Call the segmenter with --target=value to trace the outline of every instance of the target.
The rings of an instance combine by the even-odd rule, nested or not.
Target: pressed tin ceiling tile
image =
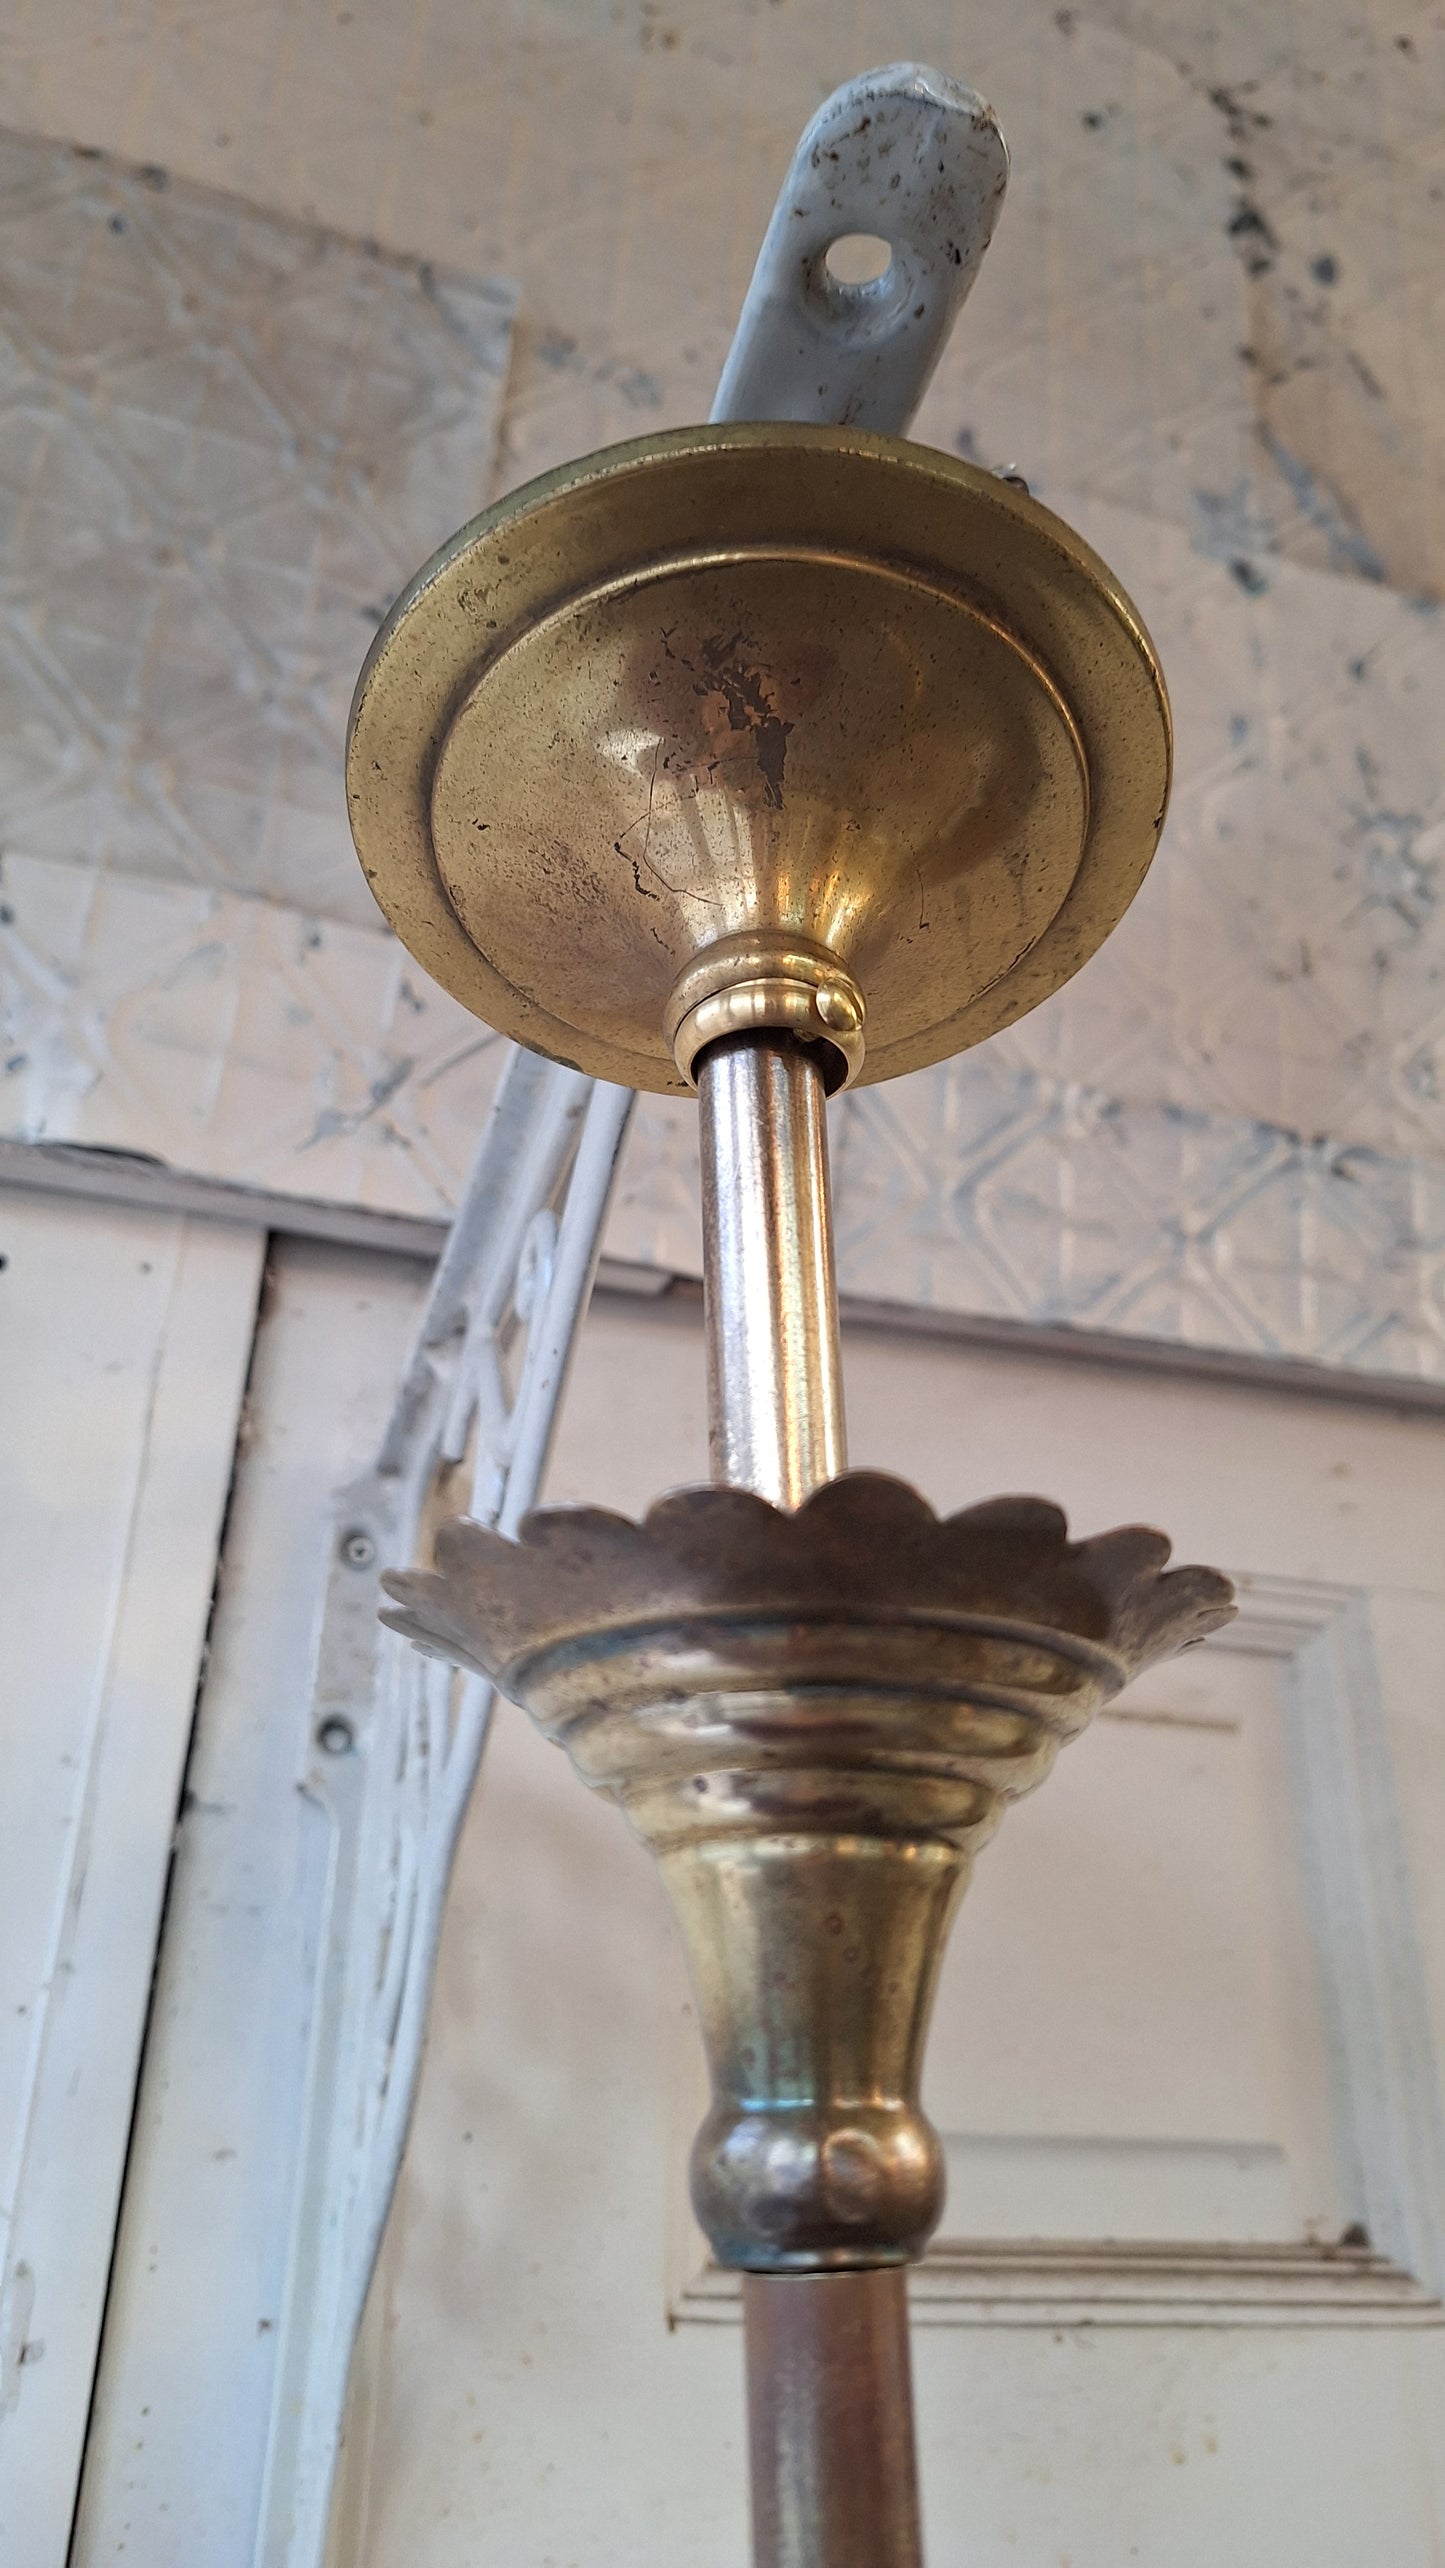
[[[17,135],[0,135],[0,290],[10,362],[0,386],[0,695],[14,710],[0,767],[0,831],[10,849],[104,870],[133,871],[294,904],[365,927],[377,920],[350,848],[339,769],[346,700],[371,629],[418,560],[489,496],[514,297],[495,281],[451,277],[146,170]]]
[[[1171,680],[1178,781],[1160,860],[1139,902],[1077,983],[987,1053],[847,1103],[836,1118],[844,1275],[854,1291],[1445,1373],[1440,1247],[1423,1212],[1445,1158],[1445,333],[1438,328],[1445,47],[1426,10],[1324,0],[1309,11],[1260,10],[1252,0],[17,0],[0,29],[8,112],[16,120],[240,190],[271,210],[124,172],[136,237],[105,221],[62,276],[48,227],[72,222],[77,166],[51,145],[0,151],[0,601],[48,564],[46,597],[6,618],[0,659],[0,801],[12,846],[49,861],[47,916],[103,848],[109,887],[77,947],[39,931],[36,863],[16,910],[33,923],[18,987],[28,1053],[39,991],[76,1051],[39,1102],[32,1049],[10,1090],[27,1108],[10,1126],[109,1139],[303,1190],[442,1209],[460,1181],[492,1070],[481,1031],[387,960],[340,831],[326,744],[336,740],[372,611],[483,495],[505,338],[497,294],[467,272],[505,272],[522,291],[502,433],[502,482],[705,408],[779,178],[799,129],[825,91],[870,61],[920,57],[974,79],[995,101],[1015,154],[1007,211],[918,433],[987,462],[1012,462],[1073,517],[1138,596]],[[644,1103],[613,1245],[696,1268],[693,1127],[686,1109]],[[319,947],[258,932],[256,890],[321,911]],[[177,294],[236,324],[196,334],[183,383],[172,362]],[[341,295],[316,242],[366,271],[367,292]],[[156,921],[161,892],[186,906],[185,959]],[[327,470],[309,481],[284,463],[282,428]],[[98,527],[115,568],[108,590],[92,579]],[[1349,1274],[1346,1309],[1312,1275]]]
[[[330,1202],[433,1215],[453,1204],[464,1181],[501,1056],[501,1043],[421,976],[392,937],[273,903],[137,875],[106,875],[19,856],[6,865],[0,1069],[12,1135],[149,1154],[176,1168]]]
[[[204,1174],[344,1201],[433,1213],[456,1197],[495,1075],[497,1044],[411,967],[374,910],[351,848],[340,767],[347,703],[371,631],[419,560],[490,495],[514,296],[501,283],[447,274],[209,191],[55,143],[0,133],[0,814],[6,1130],[141,1152]]]

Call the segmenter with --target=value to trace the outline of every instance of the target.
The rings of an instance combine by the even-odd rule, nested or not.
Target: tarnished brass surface
[[[1135,611],[1088,546],[1022,490],[930,449],[858,431],[756,424],[680,430],[606,451],[515,492],[447,544],[394,608],[361,672],[347,753],[351,823],[367,879],[395,929],[429,973],[483,1020],[539,1050],[635,1088],[685,1088],[664,1021],[674,990],[727,940],[771,936],[833,959],[867,1009],[843,1048],[849,1075],[885,1079],[972,1045],[1039,1003],[1095,951],[1131,899],[1153,854],[1168,793],[1171,736],[1161,674]],[[767,975],[741,959],[707,990],[713,1011],[732,982],[752,988],[747,1021],[810,1031],[795,975],[772,975],[779,1013],[768,1015]]]
[[[920,2568],[922,2554],[911,2394],[911,2372],[905,2274],[896,2266],[826,2274],[746,2275],[744,2289],[754,2568]]]
[[[1061,1511],[1037,1498],[1002,1499],[941,1521],[905,1483],[865,1472],[830,1482],[791,1515],[740,1489],[692,1490],[660,1502],[641,1526],[591,1507],[532,1515],[516,1545],[463,1519],[441,1529],[437,1571],[388,1577],[394,1627],[493,1678],[565,1747],[586,1781],[613,1794],[658,1861],[686,1942],[713,2079],[713,2105],[693,2151],[694,2204],[720,2262],[764,2273],[865,2267],[917,2255],[942,2209],[942,2153],[918,2101],[932,1988],[956,1897],[1005,1803],[1042,1781],[1062,1743],[1137,1671],[1229,1619],[1230,1584],[1206,1568],[1166,1570],[1166,1538],[1134,1527],[1071,1544]]]

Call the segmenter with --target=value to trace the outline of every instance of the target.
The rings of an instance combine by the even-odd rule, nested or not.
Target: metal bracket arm
[[[992,110],[975,91],[920,65],[902,64],[870,73],[836,91],[803,135],[765,237],[711,414],[714,420],[798,420],[904,433],[923,395],[950,330],[979,273],[1001,206],[1008,177],[1008,154]],[[851,234],[878,239],[892,252],[887,268],[872,280],[851,283],[832,272],[827,253]]]

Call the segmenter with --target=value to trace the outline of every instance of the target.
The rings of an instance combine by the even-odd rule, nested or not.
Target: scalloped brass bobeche
[[[899,2263],[919,2253],[942,2210],[942,2152],[918,2100],[932,1990],[953,1907],[1004,1805],[1044,1779],[1060,1746],[1138,1671],[1224,1624],[1234,1612],[1230,1582],[1207,1568],[1167,1569],[1168,1539],[1138,1526],[1071,1543],[1062,1510],[1034,1497],[998,1499],[941,1520],[905,1482],[861,1471],[827,1483],[793,1514],[735,1487],[696,1488],[661,1500],[640,1525],[592,1506],[532,1514],[516,1544],[463,1518],[441,1528],[435,1571],[388,1576],[393,1628],[492,1679],[560,1743],[590,1786],[610,1792],[658,1861],[685,1940],[712,2073],[713,2105],[692,2153],[693,2202],[720,2262],[756,2272]]]

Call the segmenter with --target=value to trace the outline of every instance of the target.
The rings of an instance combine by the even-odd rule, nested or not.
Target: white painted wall
[[[725,2562],[745,2555],[739,2339],[718,2299],[689,2299],[680,2171],[697,2095],[685,1986],[660,1894],[623,1824],[513,1712],[502,1712],[464,1847],[447,1930],[427,2069],[369,2354],[377,2407],[371,2453],[351,2460],[366,2568],[542,2568],[549,2562]],[[1290,1664],[1255,1645],[1145,1679],[1130,1720],[1103,1722],[1003,1829],[962,1912],[939,2009],[929,2089],[954,2142],[948,2238],[1009,2229],[1032,2182],[1044,2233],[1302,2241],[1311,2227],[1336,2237],[1354,2208],[1347,2139],[1330,2088],[1341,2062],[1288,1771]],[[1438,2415],[1445,2390],[1445,2333],[1416,2308],[1220,2311],[1207,2296],[1120,2327],[1100,2307],[984,2313],[941,2260],[915,2295],[922,2454],[933,2559],[1203,2568],[1229,2556],[1302,2568],[1355,2568],[1370,2556],[1430,2568],[1445,2532]],[[1223,1560],[1293,1598],[1362,1594],[1379,1666],[1402,1838],[1378,1837],[1373,1862],[1402,1844],[1415,1920],[1401,1947],[1437,2057],[1445,2020],[1439,1652],[1445,1640],[1445,1466],[1432,1422],[859,1334],[847,1351],[853,1458],[906,1470],[942,1505],[1013,1486],[1061,1496],[1080,1525],[1161,1519],[1184,1556]],[[692,1315],[596,1310],[553,1476],[553,1493],[637,1507],[702,1464],[702,1367]],[[1443,2200],[1429,2060],[1392,2106],[1422,2129],[1434,2216]],[[1329,1703],[1306,1687],[1300,1717],[1329,1720]]]

